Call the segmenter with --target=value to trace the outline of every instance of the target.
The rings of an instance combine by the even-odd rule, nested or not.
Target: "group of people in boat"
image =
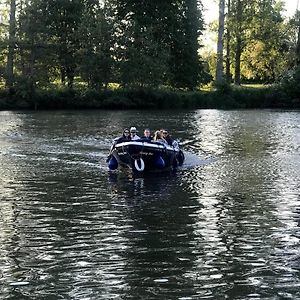
[[[108,166],[110,170],[114,170],[117,168],[119,159],[121,163],[129,164],[131,168],[140,172],[144,171],[146,161],[147,165],[147,169],[157,169],[172,168],[176,169],[177,166],[181,166],[184,160],[184,156],[183,151],[179,149],[179,145],[177,141],[172,139],[167,129],[156,130],[152,136],[151,131],[149,128],[144,129],[142,136],[139,136],[136,127],[129,128],[125,128],[121,136],[114,139],[113,143],[111,147],[109,155],[107,159]],[[142,152],[138,153],[138,157],[133,158],[130,153],[130,149],[128,152],[130,159],[125,158],[125,162],[122,160],[124,155],[120,157],[117,150],[115,154],[113,149],[117,149],[115,145],[131,141],[142,142],[141,146],[144,147],[145,146],[144,142],[159,144],[164,146],[165,151],[155,153],[152,160],[144,160],[141,153]],[[133,150],[137,143],[128,143],[128,148],[133,144]],[[164,157],[161,157],[162,153],[164,153]],[[167,148],[167,146],[171,146],[172,148]],[[119,145],[123,148],[124,145]],[[163,148],[157,147],[161,150]],[[154,149],[158,149],[155,146]]]
[[[140,137],[137,133],[138,133],[136,127],[131,127],[130,129],[128,128],[124,128],[122,136],[114,139],[114,145],[118,144],[119,143],[130,141],[137,141],[137,140],[149,142],[156,142],[160,143],[164,145],[175,146],[173,147],[178,146],[177,142],[172,139],[167,129],[162,129],[155,131],[153,135],[151,134],[151,130],[148,128],[144,129],[143,136]]]

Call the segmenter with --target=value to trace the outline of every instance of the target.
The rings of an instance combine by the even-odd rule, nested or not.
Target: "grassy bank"
[[[250,87],[238,87],[224,86],[217,90],[188,92],[146,89],[121,89],[104,91],[98,92],[93,90],[85,91],[65,89],[52,90],[48,91],[38,91],[30,97],[19,94],[18,92],[11,94],[4,90],[0,91],[0,110],[6,110],[29,109],[37,110],[54,109],[195,109],[199,108],[234,109],[275,108],[293,109],[300,108],[300,96],[291,95],[278,87],[263,87],[258,88]]]

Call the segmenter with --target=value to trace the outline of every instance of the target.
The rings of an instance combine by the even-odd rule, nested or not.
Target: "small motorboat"
[[[173,170],[182,165],[184,161],[184,156],[183,152],[179,148],[177,144],[173,146],[165,145],[159,142],[138,140],[136,141],[128,141],[116,144],[113,148],[107,162],[108,162],[108,167],[110,170],[114,170],[118,168],[118,166],[130,168],[135,172],[162,171]]]

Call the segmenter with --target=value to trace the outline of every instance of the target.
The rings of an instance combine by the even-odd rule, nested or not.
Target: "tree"
[[[296,17],[298,21],[298,32],[297,36],[296,51],[296,62],[299,67],[300,65],[300,12],[298,9],[297,12]]]
[[[217,56],[216,75],[216,83],[221,83],[223,80],[223,46],[224,30],[225,10],[225,0],[219,0],[219,18],[218,33],[217,52]]]
[[[41,0],[36,0],[29,2],[21,9],[18,21],[18,54],[19,58],[17,62],[17,66],[20,74],[18,78],[18,84],[28,91],[29,95],[34,94],[37,85],[44,86],[48,84],[52,79],[56,78],[57,58],[55,54],[55,47],[51,38],[52,36],[47,24],[47,18],[45,17],[46,11],[46,2]]]
[[[230,83],[232,79],[231,72],[231,47],[230,49],[231,43],[231,33],[230,26],[228,25],[231,15],[231,0],[227,0],[227,15],[226,38],[226,76],[226,80],[229,84]]]
[[[209,79],[198,54],[199,46],[198,40],[203,28],[203,22],[199,2],[194,0],[177,1],[177,13],[175,13],[176,19],[170,25],[168,31],[172,38],[171,43],[171,55],[170,59],[171,79],[171,84],[176,87],[181,88],[186,88],[191,90],[197,87],[199,83],[206,83]]]
[[[284,71],[288,66],[289,62],[288,55],[290,51],[289,32],[288,26],[281,15],[284,6],[279,2],[274,5],[271,1],[264,1],[258,1],[255,8],[255,14],[253,14],[250,25],[248,30],[249,34],[248,41],[244,48],[242,55],[242,61],[243,75],[249,79],[254,79],[261,82],[274,82]]]
[[[227,42],[226,68],[227,78],[230,76],[230,68],[234,73],[234,81],[238,86],[243,78],[258,80],[264,82],[274,81],[277,76],[285,67],[286,53],[288,52],[286,31],[283,25],[283,19],[280,12],[284,9],[281,1],[275,2],[272,0],[254,0],[250,1],[242,0],[230,0],[228,3],[228,13],[226,22]]]
[[[142,2],[134,0],[129,1],[119,0],[115,2],[116,15],[115,16],[115,32],[116,44],[115,51],[120,72],[120,80],[123,85],[136,86],[157,86],[166,82],[167,78],[169,78],[170,46],[171,41],[169,29],[171,19],[176,17],[174,13],[170,13],[174,9],[173,5],[169,2],[155,0]]]
[[[236,4],[234,13],[234,17],[236,22],[235,31],[235,73],[234,80],[235,84],[239,85],[240,84],[241,72],[241,57],[243,46],[243,38],[244,28],[243,19],[245,11],[244,10],[245,6],[243,4],[242,0],[236,0]]]
[[[199,83],[202,67],[198,55],[199,44],[198,39],[203,24],[197,0],[183,0],[162,1],[156,0],[143,2],[135,0],[119,0],[114,2],[116,9],[116,20],[117,58],[120,63],[121,79],[124,84],[143,85],[147,85],[151,82],[156,86],[160,84],[169,84],[176,87],[192,89]],[[142,62],[143,68],[140,68]]]
[[[9,26],[8,47],[7,63],[6,78],[6,85],[10,90],[13,86],[14,84],[14,56],[15,52],[16,26],[16,2],[15,0],[11,0],[10,3],[10,9]]]
[[[109,12],[109,8],[106,4],[102,5],[98,0],[90,0],[85,2],[85,4],[80,23],[77,32],[80,45],[77,54],[78,67],[79,73],[84,80],[87,81],[89,88],[99,89],[107,86],[112,76],[113,60],[112,56],[113,38],[112,40],[113,32],[113,26],[108,17]]]
[[[47,25],[50,30],[51,38],[54,42],[53,46],[54,46],[59,64],[62,85],[66,83],[68,87],[72,88],[74,80],[76,67],[76,60],[75,56],[80,44],[77,33],[78,27],[79,26],[83,9],[83,1],[79,0],[48,0],[46,3],[46,9],[45,13],[47,16]]]
[[[167,64],[169,57],[167,50],[161,47],[160,43],[153,38],[153,33],[149,27],[146,32],[135,33],[135,38],[133,42],[128,44],[127,47],[126,59],[120,64],[121,77],[121,81],[126,85],[145,87],[148,86],[152,86],[156,87],[163,83],[168,72],[168,66]]]

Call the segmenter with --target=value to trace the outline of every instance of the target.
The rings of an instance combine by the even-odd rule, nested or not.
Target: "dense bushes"
[[[299,86],[294,82],[280,85],[262,88],[230,87],[207,92],[201,91],[188,92],[184,91],[179,91],[144,89],[122,89],[102,91],[100,92],[93,90],[82,91],[69,89],[42,91],[38,91],[29,97],[27,94],[21,95],[15,92],[0,91],[0,110],[25,109],[32,109],[36,110],[49,109],[194,109],[198,108],[237,109],[276,108],[300,108]]]

